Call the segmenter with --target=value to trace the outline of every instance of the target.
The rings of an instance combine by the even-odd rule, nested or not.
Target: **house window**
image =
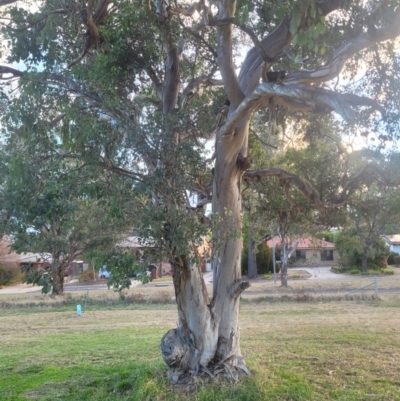
[[[296,250],[296,260],[298,261],[302,260],[306,260],[306,251],[304,250]]]
[[[321,261],[333,261],[333,250],[325,250],[321,252]]]

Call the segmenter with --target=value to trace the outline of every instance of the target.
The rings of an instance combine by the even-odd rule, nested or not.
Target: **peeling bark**
[[[197,266],[188,266],[183,256],[171,262],[174,269],[174,284],[177,303],[179,320],[177,329],[170,330],[163,338],[161,344],[162,353],[164,360],[170,368],[170,378],[176,383],[182,375],[188,374],[197,375],[201,370],[202,365],[206,367],[213,358],[217,347],[218,337],[218,322],[215,318],[210,305],[206,287],[200,271]]]

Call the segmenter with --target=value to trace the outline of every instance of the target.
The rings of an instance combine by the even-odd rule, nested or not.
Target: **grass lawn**
[[[314,302],[243,302],[241,307],[242,351],[255,375],[238,384],[199,384],[197,390],[190,394],[175,391],[167,382],[166,369],[159,352],[160,337],[169,329],[176,326],[176,313],[174,305],[148,304],[111,305],[108,309],[93,306],[81,317],[76,317],[70,305],[54,308],[35,305],[31,307],[0,308],[0,400],[88,400],[92,401],[125,400],[188,400],[192,401],[245,400],[319,401],[332,400],[364,401],[369,400],[400,401],[400,298],[393,297],[387,301],[351,302],[347,301],[322,303]]]

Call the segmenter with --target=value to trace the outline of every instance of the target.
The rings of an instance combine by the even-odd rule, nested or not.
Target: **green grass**
[[[0,401],[40,400],[87,401],[129,400],[146,401],[170,400],[211,401],[227,400],[260,401],[308,401],[335,400],[364,401],[369,400],[400,401],[400,333],[396,317],[400,311],[400,299],[391,299],[387,301],[366,302],[290,303],[247,302],[241,307],[242,350],[254,375],[238,384],[199,382],[195,391],[188,395],[177,391],[167,382],[166,369],[158,349],[161,336],[169,329],[176,326],[176,311],[173,305],[145,305],[120,307],[115,306],[110,310],[96,308],[90,309],[81,317],[75,317],[72,308],[54,311],[36,307],[12,309],[0,309]]]

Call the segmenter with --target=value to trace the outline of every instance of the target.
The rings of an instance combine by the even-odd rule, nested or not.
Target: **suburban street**
[[[288,272],[305,272],[309,274],[309,277],[294,280],[298,282],[303,282],[305,285],[308,281],[321,283],[318,290],[309,288],[308,291],[315,292],[337,292],[337,289],[332,289],[330,284],[334,284],[337,286],[338,282],[348,283],[345,287],[346,292],[350,286],[358,289],[357,285],[351,286],[351,282],[355,283],[361,279],[368,279],[372,282],[374,276],[361,276],[355,275],[337,274],[330,271],[330,267],[302,267],[300,268],[290,268]],[[67,293],[90,291],[113,291],[107,285],[105,281],[90,284],[80,283],[76,279],[70,283],[65,283],[64,292]],[[7,287],[0,289],[0,295],[33,294],[41,294],[41,288],[28,284],[18,284],[13,286]],[[396,268],[396,274],[392,276],[378,276],[378,282],[384,282],[388,280],[399,284],[388,288],[380,288],[379,292],[400,292],[400,268]],[[172,281],[142,283],[136,280],[132,280],[131,288],[137,287],[142,289],[149,288],[164,288],[173,287]],[[250,280],[252,285],[245,294],[250,292],[254,295],[261,295],[267,292],[259,287],[266,284],[272,284],[270,280]],[[203,275],[206,285],[212,285],[213,276],[213,272],[208,272]],[[280,286],[279,277],[273,288]],[[372,286],[367,290],[373,290]],[[290,283],[294,281],[289,281],[289,288]]]

